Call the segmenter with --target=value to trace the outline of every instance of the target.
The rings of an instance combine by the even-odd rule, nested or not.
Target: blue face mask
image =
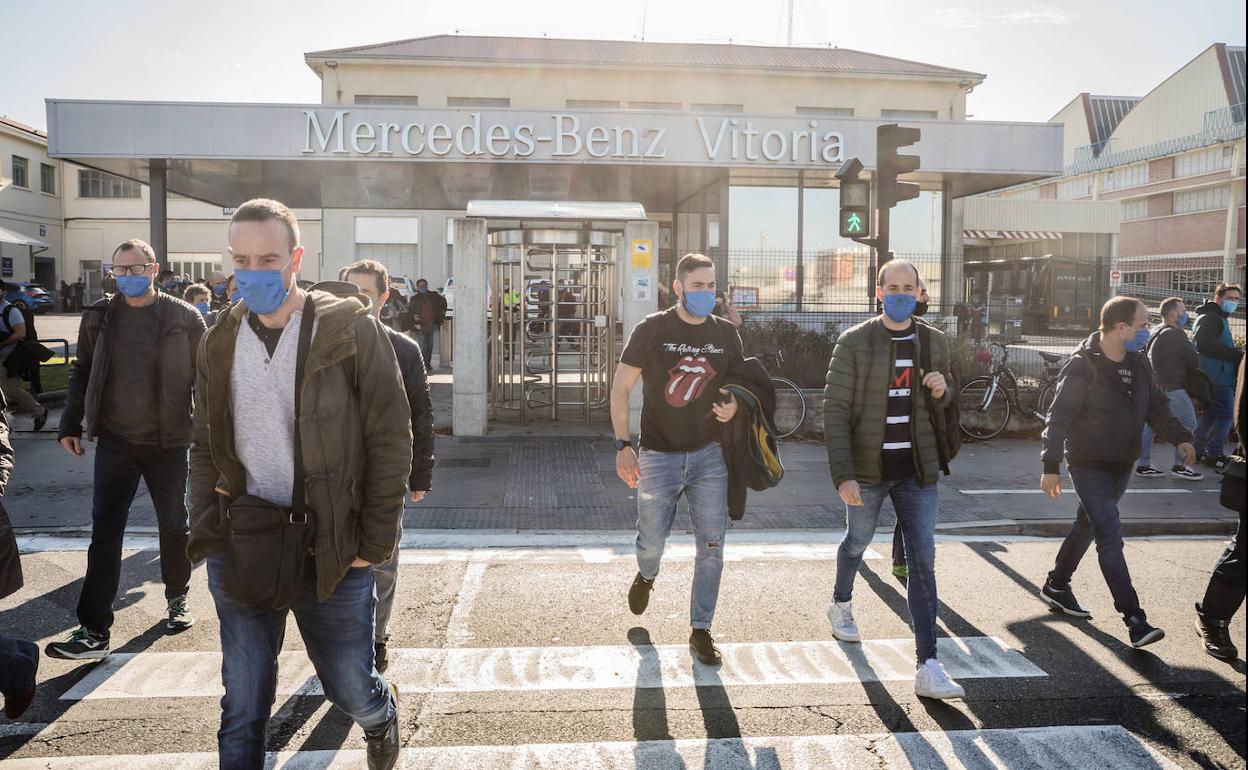
[[[1146,345],[1150,337],[1150,333],[1148,329],[1141,329],[1135,333],[1133,338],[1124,342],[1124,347],[1127,352],[1136,353],[1141,351]]]
[[[127,297],[136,298],[145,294],[151,289],[151,280],[149,276],[145,275],[136,276],[132,275],[124,275],[116,278],[119,291]]]
[[[1219,302],[1220,308],[1229,315],[1234,313],[1238,306],[1238,301],[1234,300],[1223,300]]]
[[[426,287],[418,287],[417,289],[417,293],[422,294],[427,294],[428,292],[428,288]]]
[[[715,307],[715,295],[714,291],[708,290],[702,290],[698,291],[685,291],[683,297],[683,302],[686,310],[692,315],[700,318],[708,316]]]
[[[268,315],[278,310],[287,299],[290,289],[286,284],[281,270],[235,270],[235,275],[238,294],[246,303],[250,310],[260,315]]]
[[[917,297],[911,294],[897,293],[884,296],[883,301],[884,313],[893,321],[899,323],[906,321],[913,315],[917,304]]]
[[[1185,310],[1178,318],[1176,322],[1178,327],[1178,328],[1182,329],[1186,328],[1190,319],[1189,313]]]
[[[225,284],[218,284],[213,286],[212,290],[215,296],[220,297],[224,297],[226,288]]]
[[[194,306],[204,315],[208,315],[211,309],[210,303],[205,301],[205,302],[196,303]]]

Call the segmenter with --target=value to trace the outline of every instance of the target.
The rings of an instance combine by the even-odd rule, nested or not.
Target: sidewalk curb
[[[1044,537],[1063,537],[1070,531],[1073,519],[1046,519],[1012,520],[1006,519],[974,522],[960,522],[936,525],[937,534],[996,535],[1007,536],[1014,535]],[[1201,518],[1185,519],[1159,518],[1155,519],[1125,519],[1121,521],[1122,536],[1130,537],[1188,535],[1233,535],[1238,525],[1238,518]]]

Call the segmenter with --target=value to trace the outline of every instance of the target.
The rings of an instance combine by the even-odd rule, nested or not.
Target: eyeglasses
[[[155,264],[155,262],[148,262],[136,265],[113,265],[113,273],[118,276],[130,275],[139,276],[144,274],[148,267]]]

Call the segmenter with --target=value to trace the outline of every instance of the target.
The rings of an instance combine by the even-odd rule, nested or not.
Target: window
[[[41,191],[51,195],[56,195],[56,170],[54,166],[41,163],[40,171],[41,175]]]
[[[1189,190],[1178,191],[1173,194],[1173,205],[1172,210],[1174,214],[1181,214],[1222,209],[1226,208],[1228,204],[1228,188],[1224,186]]]
[[[79,198],[141,198],[141,189],[139,183],[96,170],[88,169],[80,169],[78,173],[79,177]]]
[[[693,103],[690,108],[696,112],[725,113],[739,113],[743,112],[743,105],[739,104],[717,103]]]
[[[1085,176],[1067,180],[1059,181],[1056,186],[1056,195],[1057,199],[1067,200],[1091,196],[1092,190],[1092,178],[1089,176]]]
[[[796,107],[796,113],[800,115],[831,117],[852,117],[854,114],[854,108],[834,107],[802,106]]]
[[[1121,279],[1122,286],[1138,286],[1143,287],[1146,283],[1146,272],[1123,272]]]
[[[454,107],[500,108],[506,108],[510,107],[510,99],[505,97],[447,97],[447,107]]]
[[[1111,191],[1138,187],[1148,183],[1147,164],[1137,164],[1132,166],[1121,167],[1107,172],[1103,179],[1102,191]]]
[[[1230,144],[1224,146],[1212,147],[1180,155],[1174,158],[1174,176],[1178,178],[1204,174],[1229,169],[1232,162],[1233,148]]]
[[[354,97],[354,104],[359,105],[413,106],[418,106],[418,96],[390,95],[367,95],[361,94]]]
[[[587,99],[566,99],[566,107],[569,109],[620,109],[620,102],[615,100]]]
[[[1129,221],[1140,220],[1148,218],[1148,198],[1140,198],[1123,201],[1122,207],[1123,221]]]
[[[1187,292],[1205,295],[1212,294],[1218,284],[1222,282],[1223,274],[1221,269],[1198,269],[1176,270],[1171,273],[1170,290],[1178,292]]]
[[[683,108],[681,102],[651,101],[629,101],[629,109],[642,110],[656,110],[679,111]]]
[[[886,119],[907,120],[935,120],[939,117],[937,111],[932,110],[883,109],[881,112],[881,117]]]
[[[29,160],[23,157],[14,155],[12,157],[12,183],[14,187],[29,188],[28,170]]]

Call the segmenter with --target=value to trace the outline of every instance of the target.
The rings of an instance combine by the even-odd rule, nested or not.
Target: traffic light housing
[[[869,181],[858,179],[863,165],[855,158],[851,158],[843,164],[836,174],[840,184],[839,193],[840,205],[839,218],[839,232],[841,237],[857,240],[867,238],[871,235],[872,213],[870,205],[870,185]]]
[[[917,183],[897,181],[898,176],[915,171],[920,167],[919,155],[899,154],[898,150],[916,144],[921,138],[920,129],[900,126],[896,124],[886,124],[877,127],[877,207],[882,210],[890,209],[899,202],[916,198],[920,192],[920,187]]]

